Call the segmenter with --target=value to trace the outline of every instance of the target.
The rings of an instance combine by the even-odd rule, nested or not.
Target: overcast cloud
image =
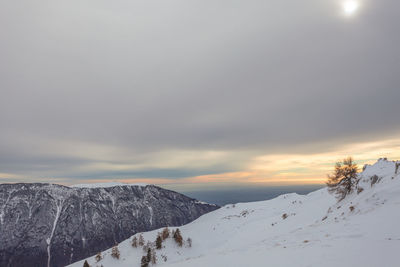
[[[28,177],[53,181],[50,177],[77,180],[84,178],[107,179],[115,177],[162,178],[171,179],[244,170],[248,158],[271,153],[289,153],[301,148],[303,153],[318,150],[322,152],[353,141],[382,139],[400,133],[400,49],[399,18],[400,2],[393,0],[362,0],[359,12],[350,18],[341,13],[340,0],[186,1],[136,1],[74,0],[66,1],[42,0],[34,1],[0,1],[0,177],[5,181],[19,181]]]

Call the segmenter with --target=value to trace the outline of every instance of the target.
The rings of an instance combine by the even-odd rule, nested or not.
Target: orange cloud
[[[245,171],[233,172],[220,174],[199,176],[185,179],[185,182],[192,183],[228,183],[247,184],[252,183],[275,184],[321,184],[325,182],[327,174],[331,172],[335,162],[349,156],[353,156],[361,169],[365,163],[372,163],[380,157],[385,157],[395,159],[400,158],[400,139],[393,139],[384,141],[357,143],[341,147],[334,151],[309,154],[278,154],[258,156],[250,160]]]

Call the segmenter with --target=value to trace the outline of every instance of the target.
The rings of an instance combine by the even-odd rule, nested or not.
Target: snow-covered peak
[[[397,175],[400,171],[400,161],[390,161],[385,158],[380,158],[377,162],[371,165],[365,165],[364,168],[363,173],[362,171],[361,176],[365,177],[375,175],[382,177],[390,175]]]
[[[106,183],[98,183],[84,184],[80,184],[72,185],[69,187],[80,188],[106,188],[120,186],[146,186],[149,184],[141,183],[135,183],[135,184],[116,182],[108,182]]]

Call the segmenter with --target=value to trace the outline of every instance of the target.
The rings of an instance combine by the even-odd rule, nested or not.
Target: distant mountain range
[[[16,184],[0,184],[0,267],[57,267],[66,265],[87,257],[106,249],[122,241],[136,233],[155,229],[166,226],[178,226],[189,223],[205,213],[215,210],[218,206],[201,202],[178,193],[152,185],[138,185],[104,184],[99,187],[87,185],[72,187],[53,184],[25,183]]]

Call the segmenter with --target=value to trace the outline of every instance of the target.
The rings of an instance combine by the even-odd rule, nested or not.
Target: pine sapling
[[[159,233],[159,236],[158,234],[155,242],[156,246],[156,249],[160,249],[162,248],[162,244],[163,240],[161,235]]]
[[[176,230],[173,237],[174,237],[175,242],[181,247],[183,244],[183,239],[180,232],[179,228],[177,229]]]
[[[149,266],[149,262],[147,261],[147,257],[146,256],[142,256],[141,261],[141,267],[148,267]]]
[[[162,238],[163,240],[167,239],[170,235],[170,229],[169,231],[168,227],[165,227],[162,232]]]
[[[138,245],[140,246],[144,246],[144,242],[145,242],[142,234],[139,235]]]
[[[138,245],[138,241],[136,236],[134,236],[131,243],[132,247],[136,248]]]
[[[118,247],[118,245],[114,246],[112,249],[111,256],[116,259],[119,259],[120,257],[120,253]]]
[[[96,262],[98,262],[102,259],[102,255],[101,252],[100,252],[96,254],[95,258]]]

